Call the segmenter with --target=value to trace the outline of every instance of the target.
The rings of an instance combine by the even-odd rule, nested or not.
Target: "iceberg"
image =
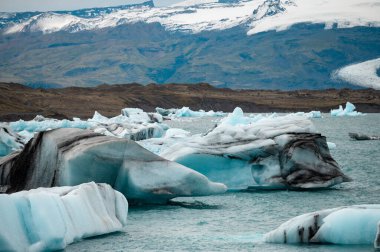
[[[25,147],[21,153],[0,160],[0,185],[7,193],[33,189],[39,187],[66,186],[73,186],[88,182],[106,183],[122,193],[132,202],[155,203],[164,203],[175,197],[184,196],[202,196],[226,192],[225,184],[210,182],[207,177],[191,169],[177,163],[169,161],[152,153],[130,140],[101,135],[91,131],[72,128],[62,128],[38,133]]]
[[[13,132],[9,127],[0,125],[0,157],[5,156],[9,154],[14,151],[20,150],[23,148],[25,141],[24,137],[18,134]]]
[[[77,186],[67,187],[40,188],[27,191],[23,191],[11,194],[0,194],[1,223],[0,228],[0,251],[48,251],[64,249],[67,245],[87,237],[105,234],[122,230],[127,225],[128,203],[125,197],[120,193],[114,190],[108,184],[97,184],[91,182]]]
[[[122,115],[128,118],[132,121],[136,123],[145,123],[150,122],[151,119],[148,114],[141,109],[139,108],[126,108],[122,109]]]
[[[327,142],[328,147],[331,151],[331,149],[336,149],[336,147],[337,147],[335,143],[331,142]]]
[[[268,233],[264,237],[265,241],[271,243],[317,243],[340,244],[354,245],[355,244],[374,244],[375,247],[379,245],[379,235],[378,231],[380,219],[380,204],[372,205],[356,205],[323,210],[305,214],[293,218],[282,224],[276,229]]]
[[[93,117],[87,120],[82,120],[79,118],[73,118],[73,120],[59,120],[45,117],[38,115],[32,120],[28,121],[20,120],[15,122],[11,122],[6,125],[13,131],[24,137],[24,143],[28,142],[34,135],[34,133],[61,128],[67,128],[90,129],[96,132],[104,135],[135,140],[140,140],[155,137],[162,137],[169,126],[162,124],[163,120],[162,116],[157,113],[146,113],[140,109],[132,108],[126,108],[122,110],[122,114],[111,118],[106,117],[95,111]]]
[[[166,116],[170,118],[192,117],[221,117],[225,115],[226,114],[220,111],[214,112],[213,110],[207,111],[207,112],[203,110],[195,111],[192,110],[188,107],[183,107],[179,109],[165,109],[157,107],[155,111],[163,116]]]
[[[307,113],[303,112],[299,112],[295,113],[295,115],[304,116],[308,118],[322,118],[322,113],[319,111],[311,111]]]
[[[270,115],[266,117],[261,115],[253,116],[245,116],[241,108],[236,108],[233,113],[222,119],[216,127],[203,135],[194,135],[190,137],[151,139],[138,142],[143,146],[167,159],[177,162],[193,169],[203,174],[213,181],[224,183],[231,189],[245,189],[249,187],[295,189],[326,188],[344,182],[352,181],[340,170],[339,166],[331,156],[325,137],[317,133],[314,126],[310,120],[302,116],[298,116],[293,114],[284,116]]]
[[[357,116],[366,115],[360,112],[355,111],[356,108],[355,105],[347,101],[346,106],[343,110],[342,104],[341,106],[340,104],[338,109],[334,109],[330,111],[331,116],[335,117],[340,116]]]
[[[360,141],[363,140],[380,140],[380,136],[372,136],[364,134],[353,133],[349,133],[349,135],[351,139]]]

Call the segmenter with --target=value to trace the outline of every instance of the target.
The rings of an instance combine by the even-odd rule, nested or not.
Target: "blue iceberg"
[[[272,243],[319,243],[352,245],[357,244],[374,244],[375,249],[379,247],[380,237],[379,229],[380,221],[380,205],[375,204],[373,205],[358,205],[328,209],[301,215],[291,219],[281,225],[276,229],[270,232],[265,235],[265,241]]]
[[[342,116],[359,116],[366,115],[360,112],[355,111],[356,108],[355,105],[349,102],[347,102],[345,107],[343,110],[342,104],[341,106],[340,104],[338,109],[334,109],[330,111],[331,116],[335,117]]]
[[[0,251],[48,251],[64,249],[69,244],[84,238],[113,232],[122,230],[127,225],[128,203],[125,197],[120,193],[114,190],[108,184],[96,184],[92,182],[72,187],[40,188],[28,191],[23,191],[9,195],[5,194],[0,195],[1,214],[0,237]]]

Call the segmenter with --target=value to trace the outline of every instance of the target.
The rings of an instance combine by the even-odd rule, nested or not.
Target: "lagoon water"
[[[349,139],[348,132],[353,132],[380,135],[380,114],[370,114],[359,117],[343,117],[333,118],[328,115],[321,119],[312,119],[318,130],[327,137],[327,141],[336,143],[338,148],[331,150],[332,155],[341,166],[343,171],[355,180],[350,183],[342,184],[329,190],[307,191],[266,191],[232,192],[223,195],[206,197],[190,198],[176,198],[173,204],[166,206],[147,206],[130,208],[128,217],[129,221],[125,231],[84,240],[66,247],[66,251],[223,251],[356,251],[373,251],[373,246],[303,245],[275,244],[267,244],[262,241],[263,234],[275,228],[288,219],[304,213],[322,209],[355,204],[380,204],[380,141],[354,141]],[[215,124],[216,118],[198,118],[179,121],[171,121],[167,123],[172,127],[180,127],[195,133],[205,132]]]

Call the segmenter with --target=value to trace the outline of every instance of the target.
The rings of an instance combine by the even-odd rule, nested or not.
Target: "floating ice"
[[[191,117],[220,117],[225,115],[226,114],[220,111],[215,112],[211,110],[207,112],[203,110],[195,111],[192,110],[188,107],[183,107],[180,109],[165,109],[157,107],[156,109],[157,113],[161,114],[163,116],[167,116],[171,118]]]
[[[331,149],[336,149],[336,144],[332,142],[327,142],[328,148]]]
[[[64,249],[69,244],[84,238],[113,232],[122,230],[126,226],[128,210],[128,203],[125,197],[120,193],[114,190],[108,184],[96,184],[92,182],[71,187],[40,188],[28,191],[23,191],[9,195],[5,194],[0,194],[1,221],[0,230],[0,251],[48,251]]]
[[[75,128],[86,129],[92,126],[92,124],[86,121],[78,120],[74,120],[72,121],[64,119],[65,120],[61,120],[46,118],[44,118],[40,116],[38,116],[34,119],[29,121],[20,120],[15,122],[11,122],[10,121],[9,126],[13,131],[18,132],[22,131],[35,132],[39,132],[48,130],[52,129],[63,128]]]
[[[380,239],[379,234],[376,233],[380,222],[380,205],[360,205],[328,209],[306,214],[293,218],[282,224],[276,229],[266,234],[265,237],[266,242],[277,243],[318,243],[341,244],[373,244],[376,248]]]
[[[150,122],[151,119],[148,114],[141,109],[137,108],[126,108],[122,109],[122,115],[129,118],[132,121],[138,123],[145,123]]]
[[[355,116],[366,115],[360,112],[355,111],[356,107],[352,103],[348,102],[347,101],[345,109],[343,109],[342,104],[341,106],[340,104],[338,109],[334,109],[330,111],[331,116]]]
[[[162,137],[168,127],[162,123],[163,120],[161,115],[157,113],[148,113],[144,112],[140,109],[132,108],[126,108],[122,110],[123,114],[110,118],[106,117],[95,111],[93,117],[85,121],[75,117],[73,120],[60,120],[48,118],[38,115],[33,120],[27,121],[21,120],[7,124],[13,131],[18,133],[25,138],[24,144],[31,138],[33,137],[34,133],[53,129],[64,128],[69,128],[90,129],[98,133],[111,136],[136,140],[140,140],[155,137]]]
[[[376,135],[370,135],[354,133],[349,133],[349,135],[351,139],[360,141],[365,140],[380,140],[380,136]]]
[[[9,158],[0,159],[0,185],[3,191],[12,192],[40,187],[63,186],[70,186],[92,181],[109,184],[126,196],[128,200],[151,203],[163,203],[172,198],[179,196],[199,196],[225,192],[226,188],[223,184],[210,182],[205,176],[182,165],[167,160],[152,153],[130,140],[100,135],[91,131],[71,128],[63,128],[39,133],[27,144],[21,153]]]
[[[259,186],[269,188],[320,188],[332,186],[342,182],[351,180],[343,174],[338,165],[331,156],[324,136],[317,134],[312,122],[303,116],[290,115],[280,116],[273,114],[266,117],[262,115],[250,117],[245,116],[240,108],[236,108],[233,113],[222,119],[218,126],[204,135],[195,135],[190,137],[155,139],[151,139],[139,142],[144,147],[170,160],[175,161],[206,175],[209,179],[226,184],[231,189],[244,189],[250,186]]]
[[[295,113],[295,115],[304,116],[308,118],[322,118],[322,113],[319,111],[311,111],[307,113],[303,112],[299,112]]]
[[[19,134],[12,132],[12,130],[6,126],[2,125],[0,125],[0,157],[5,156],[14,151],[16,151],[22,149],[24,145],[24,141],[25,141],[24,137],[19,135]]]

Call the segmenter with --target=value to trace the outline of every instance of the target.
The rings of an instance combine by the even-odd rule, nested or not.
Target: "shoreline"
[[[275,90],[235,90],[224,88],[217,88],[205,83],[197,84],[150,84],[146,86],[134,83],[130,84],[102,85],[95,87],[70,87],[59,89],[34,89],[20,84],[10,83],[0,83],[0,121],[14,121],[20,119],[28,120],[32,119],[37,115],[59,119],[66,119],[76,117],[86,119],[92,117],[95,110],[104,115],[110,117],[120,114],[121,109],[127,107],[136,107],[141,108],[145,111],[154,111],[156,107],[169,108],[179,108],[186,106],[194,110],[202,109],[229,112],[238,106],[248,113],[268,113],[275,112],[284,113],[316,110],[326,113],[349,101],[357,106],[357,111],[368,113],[380,113],[380,91],[371,89],[354,89],[298,90],[287,91]]]

